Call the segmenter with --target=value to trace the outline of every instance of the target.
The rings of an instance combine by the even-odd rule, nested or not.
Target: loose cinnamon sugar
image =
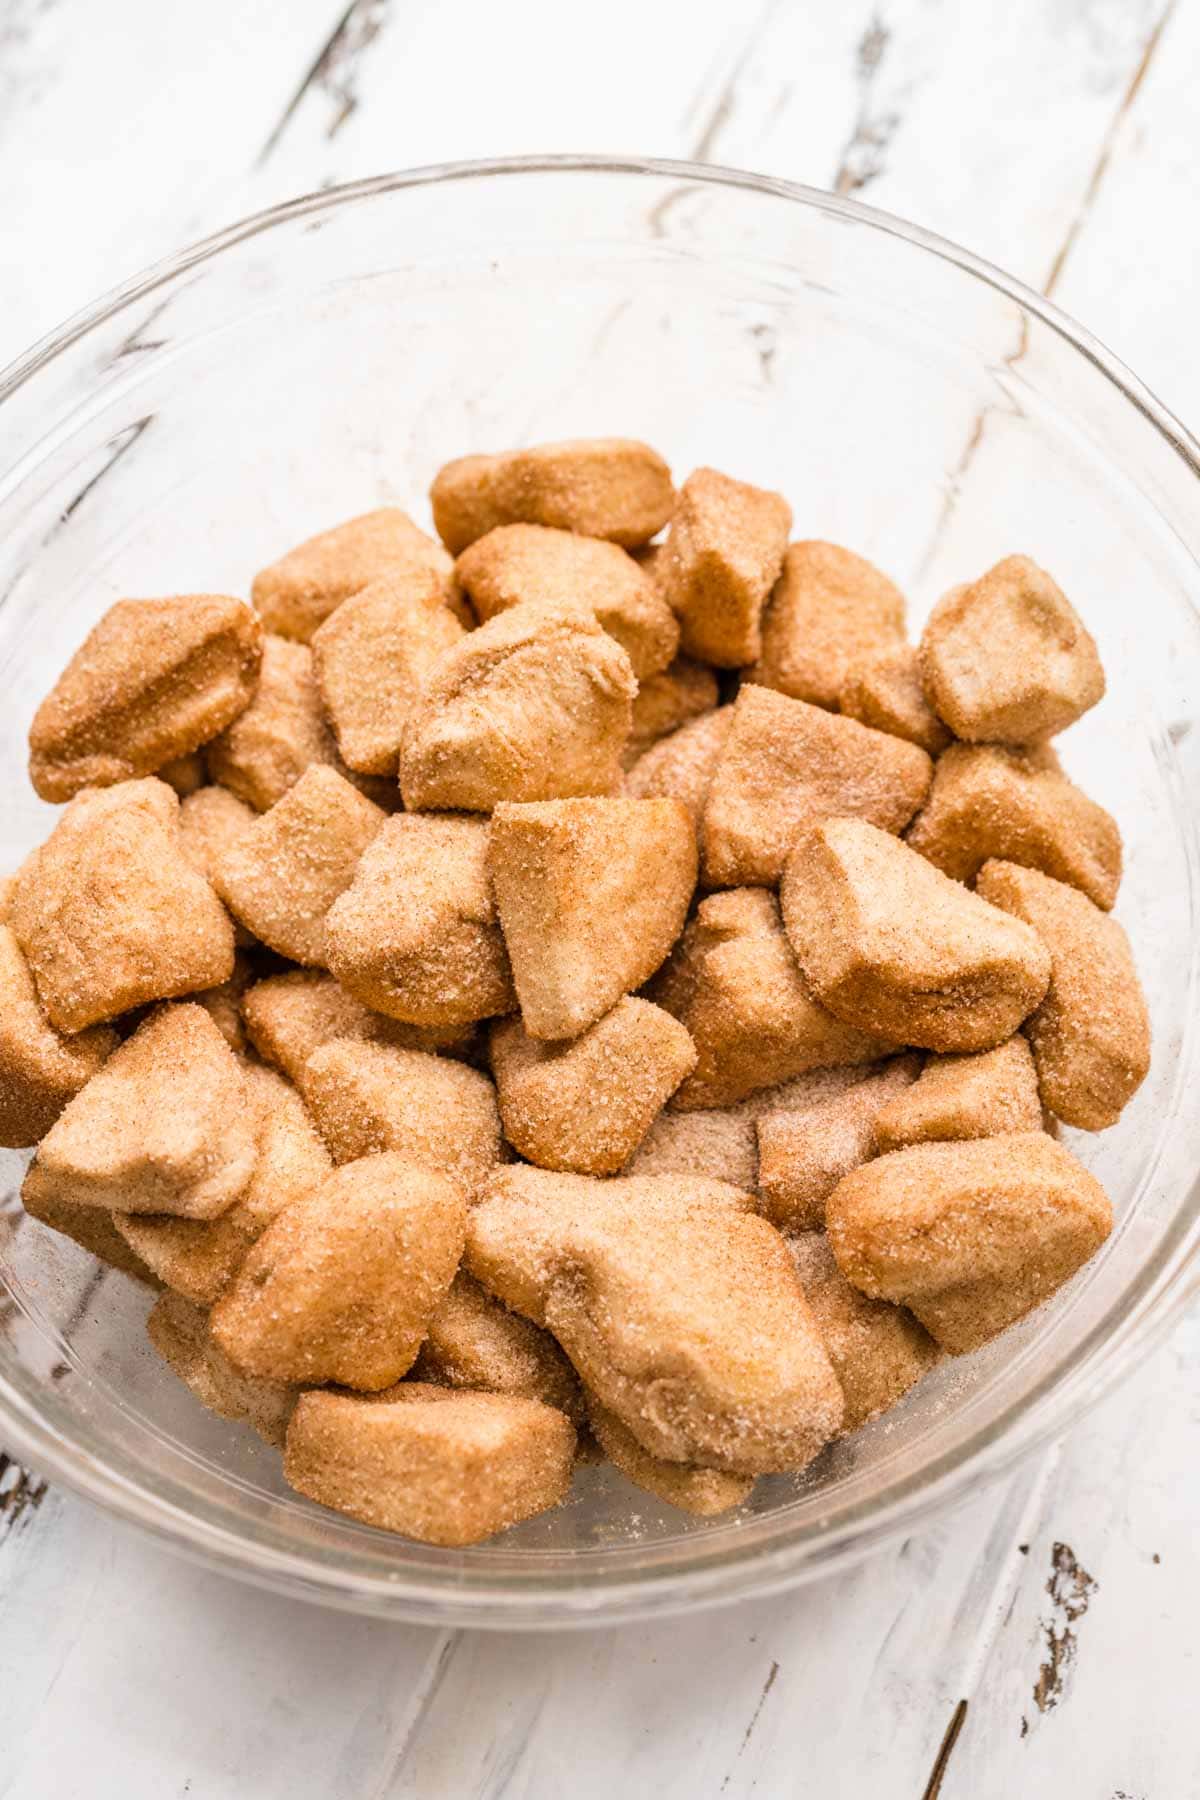
[[[429,1322],[428,1333],[411,1372],[412,1380],[459,1389],[469,1389],[534,1398],[565,1413],[577,1426],[584,1422],[583,1392],[568,1360],[551,1335],[492,1296],[462,1267]]]
[[[744,1503],[753,1489],[755,1477],[656,1458],[646,1451],[619,1418],[592,1396],[587,1403],[590,1428],[603,1453],[633,1484],[689,1514],[698,1517],[716,1516]]]
[[[971,1055],[930,1056],[917,1082],[891,1100],[874,1121],[877,1147],[881,1153],[917,1142],[990,1137],[1038,1129],[1043,1123],[1035,1068],[1028,1041],[1019,1034],[991,1050]]]
[[[759,1159],[758,1186],[764,1215],[785,1232],[811,1231],[824,1225],[826,1201],[842,1177],[875,1155],[877,1119],[885,1106],[916,1079],[920,1060],[913,1056],[897,1057],[879,1072],[844,1092],[803,1111],[763,1112],[757,1121]]]
[[[268,1444],[283,1447],[288,1423],[300,1391],[292,1384],[278,1383],[241,1373],[222,1351],[210,1332],[208,1311],[176,1293],[162,1293],[147,1317],[147,1331],[152,1345],[200,1403],[220,1417],[250,1425]]]
[[[443,581],[449,597],[453,562],[443,549],[398,508],[385,508],[353,518],[305,541],[254,577],[252,599],[268,631],[306,643],[338,605],[382,577],[398,579],[431,571]]]
[[[496,454],[464,456],[443,466],[429,491],[434,520],[444,544],[455,556],[496,527],[517,523],[537,524],[610,541],[630,549],[650,541],[668,520],[676,503],[668,466],[653,449],[635,440],[610,438],[570,440]]]
[[[686,657],[679,657],[659,673],[641,680],[633,703],[631,732],[621,760],[627,773],[653,745],[716,708],[719,697],[718,680],[711,669]]]
[[[835,544],[807,540],[790,545],[763,618],[761,653],[749,676],[757,684],[824,708],[837,709],[841,689],[852,668],[872,655],[900,650],[904,643],[906,601],[898,588],[868,561]]]
[[[906,644],[851,661],[837,691],[837,710],[867,726],[907,740],[936,757],[952,743],[952,734],[930,707],[925,696],[918,652]]]
[[[684,653],[725,669],[752,663],[761,649],[760,620],[766,599],[779,574],[791,524],[791,508],[781,495],[743,483],[710,468],[700,468],[685,480],[669,530],[663,561],[667,595],[680,620]]]
[[[723,706],[704,714],[654,743],[633,762],[627,772],[622,792],[633,798],[675,798],[685,806],[698,825],[703,813],[714,772],[724,747],[733,718],[733,707]]]

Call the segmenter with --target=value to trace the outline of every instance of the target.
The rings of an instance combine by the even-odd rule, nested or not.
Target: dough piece
[[[325,917],[333,903],[352,881],[360,859],[384,822],[385,814],[330,767],[318,763],[308,768],[292,788],[221,856],[216,878],[218,890],[234,914],[253,934],[279,953],[303,964],[323,964],[326,954]]]
[[[756,1478],[685,1463],[668,1461],[650,1455],[622,1422],[593,1396],[588,1401],[589,1426],[606,1457],[635,1485],[680,1510],[698,1517],[716,1516],[742,1504],[751,1494]]]
[[[249,703],[257,683],[262,652],[262,628],[252,611],[239,600],[219,595],[187,595],[166,599],[121,601],[109,609],[76,652],[35,715],[30,732],[30,779],[43,800],[65,802],[87,787],[106,786],[149,774],[198,748],[229,724]]]
[[[840,546],[820,541],[803,541],[789,546],[763,618],[761,654],[749,676],[756,684],[822,707],[836,710],[843,683],[854,666],[873,654],[898,651],[905,643],[905,599],[893,582],[867,560]]]
[[[761,649],[760,621],[764,605],[780,573],[792,520],[791,508],[780,494],[739,482],[711,468],[699,468],[685,480],[670,527],[664,559],[670,603],[680,619],[684,653],[722,668],[735,668],[754,662]]]
[[[680,1112],[669,1110],[660,1113],[621,1173],[630,1176],[676,1173],[721,1181],[753,1194],[757,1186],[757,1152],[755,1120],[743,1106],[736,1106]]]
[[[261,679],[253,701],[208,748],[206,754],[209,777],[260,813],[269,809],[287,793],[312,764],[339,765],[336,741],[326,721],[314,672],[313,653],[309,646],[272,634],[265,639]]]
[[[415,1360],[433,1314],[449,1288],[462,1253],[467,1208],[461,1187],[446,1177],[394,1154],[367,1156],[332,1174],[316,1191],[282,1211],[259,1238],[210,1315],[214,1339],[240,1370],[275,1381],[332,1382],[368,1391],[386,1388],[405,1374]]]
[[[1105,680],[1095,642],[1056,583],[1027,556],[1008,556],[973,584],[953,588],[933,609],[920,642],[920,657],[926,695],[935,712],[960,739],[1026,745],[1038,743],[1067,727],[1104,696]]]
[[[166,782],[181,799],[193,793],[205,784],[207,777],[204,758],[200,752],[195,751],[169,761],[156,771],[158,778]]]
[[[221,785],[201,785],[181,800],[179,811],[180,847],[190,863],[207,882],[215,884],[216,872],[222,858],[228,849],[254,821],[256,816],[252,808]],[[245,949],[255,942],[254,936],[243,925],[234,921],[235,945]]]
[[[333,976],[314,970],[291,970],[256,983],[242,996],[241,1009],[246,1032],[257,1053],[299,1086],[309,1057],[318,1049],[338,1039],[399,1045],[404,1048],[431,1051],[443,1048],[464,1048],[470,1036],[458,1027],[439,1031],[408,1025],[371,1011],[343,989]]]
[[[970,884],[988,859],[999,859],[1031,867],[1080,889],[1098,906],[1108,911],[1116,897],[1122,871],[1122,841],[1116,821],[1069,780],[1049,747],[1022,752],[995,745],[958,744],[947,750],[937,763],[930,795],[905,836],[909,845],[953,878]]]
[[[429,1331],[410,1376],[414,1380],[446,1387],[501,1393],[536,1399],[565,1413],[577,1426],[584,1423],[583,1395],[571,1365],[551,1335],[492,1296],[462,1267],[430,1320]]]
[[[70,1239],[102,1263],[156,1290],[163,1285],[126,1241],[114,1224],[114,1215],[100,1208],[78,1205],[58,1198],[27,1177],[21,1197],[26,1214],[49,1229]]]
[[[621,996],[640,986],[660,966],[683,926],[696,877],[696,835],[685,809],[676,801],[613,798],[498,806],[491,824],[489,866],[525,1027],[532,1037],[551,1039],[575,1036],[610,1010]]]
[[[248,1424],[268,1443],[281,1448],[285,1442],[287,1425],[300,1391],[296,1386],[259,1379],[239,1372],[210,1335],[208,1311],[176,1293],[162,1293],[147,1317],[147,1331],[153,1347],[205,1408],[225,1419]]]
[[[906,644],[851,662],[838,688],[837,709],[867,726],[906,739],[936,757],[952,743],[952,734],[931,709],[924,693],[919,655],[916,649]]]
[[[978,893],[1032,927],[1049,951],[1051,970],[1048,992],[1026,1026],[1044,1105],[1065,1123],[1096,1132],[1114,1124],[1150,1069],[1151,1031],[1147,1006],[1124,929],[1071,886],[1008,862],[988,862],[979,875]]]
[[[47,1133],[68,1103],[101,1067],[116,1045],[116,1033],[100,1024],[68,1038],[55,1029],[42,1012],[28,964],[9,925],[0,925],[0,1145],[10,1149],[33,1146]]]
[[[984,900],[945,876],[901,842],[858,818],[833,818],[811,825],[800,837],[788,863],[781,894],[785,930],[798,961],[819,1002],[845,1023],[891,1036],[897,1042],[943,1051],[971,1051],[989,1048],[1009,1038],[1045,996],[1050,974],[1050,955],[1038,935]]]
[[[702,816],[715,770],[724,748],[733,719],[733,706],[724,706],[706,713],[656,742],[633,762],[626,775],[623,791],[626,796],[636,798],[674,798],[683,803],[698,826]]]
[[[1003,1134],[1037,1130],[1042,1124],[1042,1111],[1034,1062],[1027,1040],[1019,1033],[993,1049],[972,1055],[930,1056],[918,1081],[888,1103],[874,1122],[878,1149],[883,1152],[920,1142],[995,1137]]]
[[[407,717],[400,759],[400,780],[405,805],[411,810],[461,809],[487,812],[500,801],[534,801],[614,791],[620,780],[620,756],[629,733],[635,681],[627,655],[584,607],[551,611],[536,606],[514,608],[497,616],[443,656]]]
[[[168,1213],[189,1219],[210,1219],[225,1211],[246,1189],[255,1168],[258,1122],[247,1092],[242,1068],[209,1015],[199,1006],[184,1004],[159,1008],[112,1056],[68,1106],[43,1141],[25,1180],[28,1191],[74,1204],[143,1213]]]
[[[491,1057],[504,1133],[522,1157],[538,1166],[594,1175],[615,1174],[629,1158],[674,1089],[696,1064],[696,1051],[687,1030],[668,1013],[646,1001],[625,996],[595,1024],[569,1042],[548,1044],[528,1037],[518,1017],[500,1021],[491,1032]]]
[[[827,1199],[843,1176],[870,1159],[876,1152],[876,1120],[892,1098],[907,1089],[918,1076],[919,1058],[903,1055],[849,1090],[806,1111],[765,1112],[757,1121],[759,1157],[758,1185],[764,1215],[785,1232],[812,1231],[824,1225]]]
[[[932,778],[931,759],[917,747],[811,705],[755,686],[744,686],[735,702],[733,724],[711,783],[702,826],[703,884],[714,887],[777,883],[799,830],[815,819],[833,815],[859,817],[888,832],[900,833],[924,800]]]
[[[980,1140],[920,1144],[879,1157],[845,1177],[827,1203],[828,1238],[843,1275],[866,1294],[909,1306],[933,1337],[952,1355],[974,1350],[1045,1301],[1093,1255],[1111,1232],[1112,1210],[1100,1184],[1059,1144],[1041,1131]]]
[[[377,1011],[418,1026],[457,1026],[510,1011],[516,1005],[508,959],[497,917],[487,867],[488,823],[471,815],[401,814],[387,821],[363,855],[351,884],[331,908],[326,920],[326,953],[330,968],[351,994]]]
[[[401,580],[431,571],[450,589],[452,561],[445,551],[398,508],[383,508],[351,519],[303,542],[253,578],[252,599],[269,631],[307,643],[321,623],[344,601],[382,577]]]
[[[460,1392],[407,1382],[374,1396],[310,1392],[301,1397],[289,1428],[284,1467],[285,1478],[299,1493],[370,1525],[448,1548],[468,1546],[561,1503],[571,1486],[577,1433],[565,1415],[534,1400],[511,1395]]]
[[[717,678],[711,669],[686,657],[678,657],[669,667],[641,681],[633,705],[631,734],[621,759],[627,772],[656,743],[717,707],[719,696]]]
[[[520,523],[542,525],[602,539],[630,548],[646,543],[667,523],[676,502],[668,466],[649,446],[631,439],[598,438],[565,441],[494,454],[464,456],[441,467],[429,491],[435,525],[445,545],[456,556],[498,526]]]

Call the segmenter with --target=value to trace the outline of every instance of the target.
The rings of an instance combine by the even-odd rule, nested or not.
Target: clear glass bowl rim
[[[1153,1262],[1125,1292],[1117,1319],[1109,1315],[1018,1404],[895,1492],[884,1506],[863,1507],[833,1530],[779,1528],[778,1542],[714,1558],[697,1539],[695,1563],[675,1555],[668,1567],[587,1580],[586,1571],[464,1580],[451,1568],[393,1582],[347,1570],[335,1561],[258,1544],[131,1481],[58,1433],[0,1377],[0,1444],[48,1477],[195,1561],[273,1590],[354,1611],[420,1623],[505,1629],[590,1626],[682,1611],[780,1591],[845,1567],[926,1522],[1048,1443],[1129,1375],[1165,1336],[1200,1286],[1200,1175],[1188,1190]],[[1200,443],[1139,379],[1087,329],[1018,279],[950,240],[864,203],[785,179],[685,160],[561,153],[446,162],[386,174],[303,195],[255,213],[158,262],[70,317],[0,372],[0,408],[40,370],[106,321],[188,271],[279,225],[408,188],[542,174],[648,177],[767,195],[893,236],[1004,294],[1067,342],[1145,418],[1193,476],[1200,477]],[[30,444],[0,476],[0,491],[18,476]]]

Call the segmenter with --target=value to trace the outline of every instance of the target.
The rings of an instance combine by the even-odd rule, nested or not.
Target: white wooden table
[[[681,1622],[552,1638],[429,1633],[324,1613],[196,1571],[0,1458],[0,1798],[381,1800],[397,1795],[546,1797],[869,1796],[955,1800],[1185,1800],[1200,1793],[1196,1656],[1200,1315],[1193,1315],[1122,1391],[1006,1486],[854,1572],[795,1595]],[[290,194],[391,168],[491,153],[576,149],[693,156],[838,187],[941,231],[1015,271],[1086,321],[1194,426],[1200,423],[1196,169],[1200,153],[1200,0],[609,0],[594,8],[547,0],[103,0],[0,0],[0,363],[117,279],[216,226]]]

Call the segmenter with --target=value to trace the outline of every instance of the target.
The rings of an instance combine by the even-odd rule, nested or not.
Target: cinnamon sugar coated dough
[[[1046,1300],[1095,1253],[1111,1231],[1112,1209],[1099,1183],[1063,1147],[1042,1131],[981,1140],[920,1144],[884,1155],[846,1176],[828,1201],[827,1222],[830,1243],[844,1276],[869,1296],[908,1306],[945,1350],[957,1355],[977,1348]]]
[[[22,1205],[26,1215],[58,1234],[70,1239],[102,1263],[125,1274],[156,1290],[163,1285],[128,1243],[115,1225],[113,1214],[100,1208],[80,1206],[41,1189],[27,1180],[21,1194]]]
[[[443,466],[429,492],[435,525],[445,545],[455,556],[496,527],[517,523],[537,524],[611,541],[628,549],[647,543],[668,522],[676,501],[668,466],[651,447],[632,439],[599,438],[564,441],[496,454],[464,456]]]
[[[876,1121],[886,1105],[916,1079],[920,1062],[913,1055],[897,1058],[847,1091],[804,1111],[763,1112],[757,1120],[759,1163],[757,1183],[764,1215],[785,1232],[809,1231],[823,1226],[827,1199],[843,1176],[873,1157],[876,1149]]]
[[[491,1058],[504,1134],[520,1155],[538,1166],[595,1175],[615,1174],[625,1163],[672,1092],[696,1064],[696,1051],[688,1032],[670,1014],[644,1000],[624,996],[604,1017],[571,1041],[546,1044],[528,1036],[518,1018],[503,1020],[492,1029]]]
[[[253,700],[237,719],[205,748],[209,778],[237,796],[258,812],[265,812],[283,797],[311,764],[338,765],[337,745],[325,716],[314,672],[313,653],[309,646],[269,633],[265,639],[261,675]]]
[[[933,774],[930,758],[918,747],[798,700],[750,684],[742,688],[735,703],[733,723],[710,785],[702,823],[703,884],[714,887],[777,883],[797,832],[811,820],[831,815],[860,817],[889,832],[901,832],[925,799]]]
[[[332,975],[317,970],[296,970],[264,978],[244,992],[240,1005],[247,1037],[259,1055],[299,1085],[309,1058],[318,1049],[336,1039],[397,1044],[403,1048],[422,1050],[465,1047],[463,1028],[449,1028],[441,1032],[403,1024],[368,1009],[345,990]]]
[[[748,677],[757,684],[826,708],[837,709],[841,687],[853,665],[877,653],[897,650],[904,644],[906,607],[903,595],[891,580],[863,558],[835,544],[807,540],[790,545],[763,618],[761,652]]]
[[[697,856],[694,827],[684,808],[676,801],[612,798],[498,806],[492,818],[488,857],[497,905],[526,1031],[535,1038],[571,1038],[603,1016],[621,996],[641,986],[662,963],[683,926],[696,877]]]
[[[472,815],[402,814],[387,821],[361,858],[353,881],[326,917],[326,953],[329,966],[348,991],[371,1008],[417,1026],[456,1026],[508,1012],[516,1005],[508,959],[496,913],[487,866],[487,821]]]
[[[687,657],[679,657],[660,672],[641,680],[633,702],[631,732],[621,759],[627,772],[656,743],[717,707],[719,696],[717,677],[711,669]]]
[[[213,882],[224,854],[254,822],[256,816],[254,808],[224,786],[214,784],[201,786],[181,800],[178,815],[181,849],[189,861],[206,880]]]
[[[185,856],[179,833],[179,800],[166,784],[150,778],[81,793],[65,808],[48,840],[21,865],[10,904],[9,922],[30,966],[42,1007],[55,1028],[70,1034],[150,1002],[220,985],[234,970],[233,925],[209,884]]]
[[[0,925],[0,1146],[19,1149],[37,1144],[58,1118],[69,1101],[85,1086],[117,1044],[116,1035],[109,1026],[97,1025],[69,1037],[57,1031],[42,1012],[28,964],[9,925]]]
[[[930,1056],[916,1082],[892,1098],[875,1119],[875,1135],[878,1151],[884,1152],[916,1142],[990,1137],[1038,1129],[1043,1119],[1034,1061],[1027,1040],[1019,1033],[993,1049],[975,1054]]]
[[[108,785],[147,775],[197,749],[235,718],[251,699],[258,677],[263,635],[260,622],[243,602],[221,595],[185,595],[170,599],[117,602],[93,629],[37,711],[30,729],[30,777],[41,798],[65,802],[86,787]]]
[[[946,874],[970,884],[986,860],[999,859],[1029,866],[1079,889],[1106,911],[1115,901],[1122,870],[1122,841],[1116,821],[1069,780],[1049,746],[1019,752],[998,745],[953,745],[938,759],[928,800],[906,833],[906,841]]]
[[[655,742],[631,763],[622,790],[627,796],[637,798],[674,798],[680,801],[699,825],[714,773],[724,747],[733,718],[733,707],[724,706],[705,713]]]
[[[558,1504],[568,1492],[574,1464],[576,1432],[565,1415],[539,1401],[514,1395],[454,1391],[413,1382],[370,1396],[311,1391],[300,1398],[289,1427],[284,1465],[285,1478],[296,1491],[373,1526],[449,1548],[471,1545]]]
[[[856,657],[849,665],[837,693],[837,710],[861,723],[916,744],[935,758],[952,743],[952,734],[931,709],[925,696],[918,652],[912,646],[904,645],[860,659]]]
[[[457,559],[455,574],[481,624],[513,606],[579,604],[590,608],[603,628],[625,649],[638,682],[667,667],[679,646],[679,623],[651,580],[620,545],[541,525],[520,523],[497,527],[475,542]]]
[[[162,765],[156,772],[159,778],[172,787],[181,800],[203,786],[207,778],[204,758],[200,752],[193,751]]]
[[[584,607],[548,610],[524,605],[499,614],[445,654],[428,677],[405,723],[400,760],[400,780],[405,806],[411,810],[490,810],[501,801],[533,801],[614,792],[621,778],[620,758],[629,734],[636,683],[627,655]]]
[[[1103,697],[1106,683],[1095,643],[1057,584],[1028,557],[1010,555],[973,584],[954,588],[933,610],[921,639],[920,656],[926,695],[935,712],[960,739],[1034,745],[1065,728]]]
[[[218,1345],[241,1371],[271,1380],[321,1384],[329,1381],[364,1390],[384,1389],[405,1374],[414,1361],[435,1310],[449,1288],[462,1253],[466,1216],[464,1190],[444,1176],[391,1153],[364,1157],[330,1175],[315,1192],[282,1210],[253,1245],[235,1278],[212,1310],[211,1327]]]
[[[1148,1011],[1126,934],[1117,920],[1105,914],[1072,887],[1011,863],[991,862],[980,873],[977,890],[993,903],[1027,923],[1047,947],[1051,961],[1051,977],[1046,997],[1027,1023],[1043,1104],[1065,1123],[1093,1131],[1113,1125],[1146,1076],[1150,1067],[1151,1035]]]
[[[891,1035],[896,1042],[942,1051],[989,1049],[1012,1035],[1044,997],[1050,980],[1050,955],[1040,937],[1018,921],[947,877],[897,839],[856,818],[832,818],[809,827],[797,841],[788,862],[781,894],[784,924],[791,946],[820,1003],[849,1025]]]
[[[442,547],[398,508],[385,508],[350,519],[303,542],[254,576],[251,597],[268,631],[306,643],[337,606],[381,577],[402,578],[409,573],[434,572],[450,591],[452,561]]]
[[[712,468],[700,468],[685,480],[670,527],[664,555],[664,573],[668,602],[680,618],[682,649],[689,655],[723,668],[735,668],[753,662],[759,652],[761,611],[780,571],[792,519],[791,508],[781,495],[733,479]]]
[[[411,1374],[411,1379],[440,1386],[525,1396],[562,1410],[577,1426],[584,1422],[583,1392],[568,1360],[551,1335],[489,1294],[465,1269],[461,1268],[430,1320],[427,1335]]]
[[[287,1425],[301,1390],[293,1384],[275,1382],[241,1373],[220,1348],[210,1332],[208,1310],[175,1293],[162,1293],[146,1318],[147,1333],[154,1348],[201,1405],[223,1418],[248,1424],[268,1443],[281,1448],[285,1442]]]
[[[646,1451],[619,1418],[591,1395],[588,1402],[588,1422],[601,1451],[630,1482],[680,1510],[698,1517],[717,1516],[745,1502],[754,1487],[755,1477],[654,1457]]]

